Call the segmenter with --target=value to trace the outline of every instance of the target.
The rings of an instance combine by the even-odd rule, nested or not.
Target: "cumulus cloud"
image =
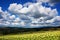
[[[19,13],[19,11],[23,6],[21,4],[13,3],[12,5],[11,3],[8,9],[10,11],[14,13]]]
[[[15,15],[11,15],[13,16],[9,16],[10,19],[15,19]]]
[[[42,5],[42,3],[46,3],[46,2],[49,2],[49,0],[46,0],[44,1],[44,0],[38,0],[39,2],[36,2],[36,3],[27,3],[23,5],[22,4],[12,3],[12,4],[10,4],[10,6],[8,7],[8,11],[3,11],[2,8],[0,7],[0,14],[2,18],[0,18],[0,25],[10,26],[11,25],[11,26],[18,26],[18,27],[26,26],[29,25],[30,28],[33,28],[33,25],[34,27],[43,27],[43,26],[56,26],[57,25],[57,26],[60,26],[60,16],[58,16],[58,12],[56,8],[55,9],[53,9],[51,7],[47,7]],[[40,3],[41,2],[41,3]],[[57,24],[58,23],[58,24]]]
[[[50,6],[54,6],[52,5],[56,4],[60,2],[60,0],[35,0],[38,2],[43,3],[43,1],[46,5],[47,2]]]

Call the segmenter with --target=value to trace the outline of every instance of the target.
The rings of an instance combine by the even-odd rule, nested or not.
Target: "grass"
[[[56,30],[58,31],[45,31],[39,32],[41,31],[36,32],[32,32],[21,34],[12,34],[8,35],[0,36],[0,40],[60,40],[60,31]]]

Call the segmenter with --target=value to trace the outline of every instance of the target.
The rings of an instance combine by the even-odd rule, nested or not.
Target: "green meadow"
[[[15,34],[2,35],[0,36],[0,40],[60,40],[60,31],[58,30],[54,30],[56,31],[43,31],[31,32],[23,33],[19,34],[21,33]]]

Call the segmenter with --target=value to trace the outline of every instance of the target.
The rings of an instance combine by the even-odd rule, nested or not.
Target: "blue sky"
[[[60,16],[60,3],[57,3],[55,6],[57,9],[59,13]]]
[[[33,2],[33,0],[0,0],[0,5],[4,11],[5,10],[6,10],[8,6],[12,3],[24,4],[25,3],[29,2]]]
[[[0,6],[1,6],[3,10],[7,10],[7,8],[8,8],[10,4],[14,3],[23,4],[29,2],[34,2],[34,0],[0,0]],[[57,8],[58,12],[60,12],[60,2],[58,3],[53,7]]]
[[[37,27],[37,26],[51,26],[52,25],[52,26],[60,26],[60,1],[59,0],[48,0],[48,1],[47,0],[0,0],[0,25],[2,25],[2,26],[10,26],[11,27],[11,26],[18,26],[18,27],[21,27],[21,26],[28,26],[28,25],[33,28],[33,27]],[[12,25],[10,26],[10,25]],[[28,7],[27,7],[28,6]]]

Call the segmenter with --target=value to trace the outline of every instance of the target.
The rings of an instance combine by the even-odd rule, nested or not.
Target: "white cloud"
[[[34,3],[28,2],[26,3],[22,6],[26,7]]]
[[[38,19],[34,19],[33,18],[32,23],[38,23]]]
[[[53,19],[47,20],[46,23],[53,23],[55,21],[54,17]]]
[[[21,21],[20,25],[22,26],[26,26],[25,22]]]
[[[7,21],[6,20],[6,24],[9,25],[11,23]]]
[[[44,3],[43,2],[48,2],[48,0],[45,0],[45,1],[44,0],[37,0],[40,1],[40,2],[37,2],[37,3],[27,3],[27,4],[21,5],[21,4],[13,3],[13,4],[10,4],[10,6],[8,7],[8,11],[3,11],[2,8],[0,8],[0,14],[2,15],[3,18],[2,19],[0,19],[0,24],[2,24],[3,25],[4,24],[4,25],[9,25],[9,26],[12,25],[12,26],[27,26],[27,25],[32,26],[32,27],[35,26],[36,27],[36,26],[50,26],[53,25],[53,23],[58,23],[58,25],[60,25],[60,23],[59,22],[60,22],[60,16],[58,16],[58,12],[57,12],[57,9],[53,9],[51,7],[45,7],[45,6],[43,6],[40,2]],[[27,5],[25,6],[25,5]],[[28,6],[28,7],[27,6]],[[59,22],[58,21],[59,21]],[[56,26],[56,25],[55,26]]]
[[[20,18],[15,18],[14,22],[17,23],[19,23],[21,21]]]
[[[46,3],[44,4],[48,3],[48,5],[53,6],[58,2],[60,1],[58,0],[35,0],[40,3]]]
[[[59,21],[60,21],[60,16],[56,16],[56,20]]]
[[[37,0],[37,2],[49,2],[51,0]]]
[[[19,25],[19,23],[15,23],[13,22],[10,24],[14,26],[12,27]]]
[[[12,15],[8,17],[12,20],[13,19],[15,19],[15,15]]]
[[[2,12],[2,8],[0,6],[0,12]]]
[[[11,3],[8,9],[9,11],[15,13],[19,13],[19,10],[22,9],[22,5],[21,4],[13,3],[12,5]]]
[[[28,13],[29,11],[30,10],[26,7],[25,7],[20,10],[18,11],[21,13]]]
[[[50,13],[49,15],[54,17],[58,15],[58,13],[56,9],[53,9]]]

